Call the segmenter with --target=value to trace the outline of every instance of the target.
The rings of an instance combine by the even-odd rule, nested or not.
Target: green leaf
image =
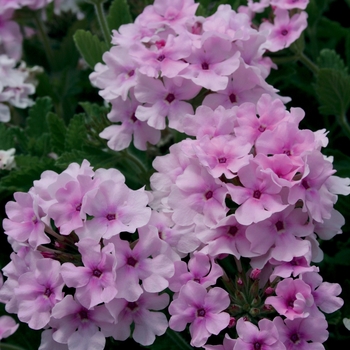
[[[66,127],[63,120],[60,118],[55,114],[51,112],[47,115],[47,122],[49,127],[50,133],[50,140],[52,148],[53,151],[59,154],[62,154],[65,150],[65,145]]]
[[[114,166],[115,164],[116,155],[102,151],[102,150],[91,147],[87,148],[87,147],[82,150],[73,150],[70,152],[66,152],[61,155],[56,161],[56,165],[61,168],[66,168],[70,163],[75,162],[79,164],[85,159],[89,161],[93,167],[98,168],[109,168]]]
[[[77,114],[71,119],[67,129],[65,141],[65,149],[66,151],[77,150],[82,150],[82,149],[84,145],[87,141],[86,132],[85,119],[85,115],[83,114]]]
[[[347,74],[348,69],[345,65],[344,61],[343,60],[336,52],[336,51],[329,49],[322,49],[319,56],[317,59],[317,63],[320,69],[321,68],[332,68],[340,71],[346,74]]]
[[[97,36],[92,34],[91,32],[80,29],[74,34],[74,40],[77,47],[80,53],[92,70],[96,64],[102,61],[102,56],[104,52],[108,51],[108,47],[106,43],[99,40]]]
[[[28,144],[27,149],[30,155],[41,157],[46,156],[51,152],[50,136],[49,133],[45,133],[37,137],[33,137],[28,140]]]
[[[17,156],[16,157],[16,161],[17,167],[22,168],[28,167],[26,168],[28,168],[32,166],[32,164],[35,164],[40,162],[40,158],[35,156],[25,155],[19,155]]]
[[[35,104],[33,106],[29,111],[29,115],[27,121],[27,135],[31,137],[40,137],[44,133],[48,131],[48,126],[46,120],[46,116],[49,111],[51,111],[52,107],[51,99],[48,97],[42,97],[37,99]]]
[[[14,147],[14,135],[13,131],[9,128],[4,125],[6,124],[1,123],[0,126],[0,150],[7,150]]]
[[[29,167],[25,167],[9,173],[9,175],[3,177],[0,183],[0,187],[4,187],[13,192],[18,191],[27,192],[33,185],[33,181],[40,179],[41,174],[46,170],[54,170],[58,169],[54,165],[54,160],[47,158],[40,162],[32,163]]]
[[[340,71],[333,68],[321,68],[317,76],[315,89],[320,103],[319,109],[321,114],[327,115],[344,116],[350,104],[350,79],[349,75],[346,75]]]
[[[133,21],[130,12],[129,6],[127,0],[114,0],[111,5],[109,9],[109,12],[107,16],[107,22],[110,29],[110,30],[117,29],[118,29],[121,25],[130,23]]]

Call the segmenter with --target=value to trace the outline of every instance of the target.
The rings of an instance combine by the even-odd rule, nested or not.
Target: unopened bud
[[[261,273],[261,270],[256,268],[257,269],[253,269],[250,274],[250,278],[253,280],[254,280],[258,279]]]
[[[265,290],[265,294],[268,295],[270,295],[274,293],[275,289],[271,287],[267,287]]]
[[[235,326],[236,324],[236,318],[232,317],[230,317],[229,324],[228,323],[228,328],[231,328]]]

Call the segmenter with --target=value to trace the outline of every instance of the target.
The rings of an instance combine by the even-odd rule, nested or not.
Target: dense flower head
[[[104,64],[98,63],[90,77],[91,82],[100,89],[100,95],[112,105],[112,110],[108,117],[114,124],[103,130],[100,136],[108,140],[109,147],[116,150],[128,147],[133,133],[135,146],[143,150],[145,146],[139,143],[136,129],[131,130],[128,118],[115,117],[123,107],[129,105],[131,101],[135,101],[135,110],[131,113],[135,124],[149,126],[150,130],[144,130],[148,142],[154,144],[160,140],[151,134],[151,129],[162,130],[167,126],[166,117],[169,122],[169,127],[182,132],[185,124],[183,119],[186,114],[192,113],[191,101],[198,97],[201,90],[206,91],[209,95],[204,98],[200,97],[204,105],[215,107],[222,105],[228,107],[251,101],[257,101],[262,94],[268,93],[275,99],[280,99],[286,102],[290,99],[280,97],[275,89],[266,83],[265,79],[273,63],[262,57],[267,38],[265,33],[252,28],[247,14],[234,12],[229,5],[220,5],[216,13],[207,18],[196,16],[194,11],[198,5],[193,0],[177,1],[166,7],[165,2],[156,0],[153,5],[148,5],[132,24],[122,25],[118,31],[113,31],[112,48],[103,55]],[[238,83],[244,75],[246,81]],[[119,141],[122,133],[124,142]]]

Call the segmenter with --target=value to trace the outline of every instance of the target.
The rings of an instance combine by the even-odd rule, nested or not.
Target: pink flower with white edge
[[[230,299],[228,293],[219,287],[215,287],[207,291],[205,287],[193,281],[188,281],[180,290],[178,298],[171,303],[169,307],[169,311],[171,315],[169,322],[169,327],[176,331],[183,331],[190,322],[191,346],[200,347],[204,345],[211,334],[217,335],[222,330],[228,326],[230,319],[230,315],[223,311],[230,305]]]
[[[263,319],[259,321],[258,327],[250,322],[240,318],[237,323],[236,327],[238,335],[238,338],[233,349],[234,350],[287,350],[283,344],[279,339],[279,334],[277,329],[275,325],[271,321],[267,319]]]

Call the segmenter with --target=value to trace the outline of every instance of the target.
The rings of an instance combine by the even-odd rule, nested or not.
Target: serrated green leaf
[[[71,119],[67,129],[65,141],[65,150],[69,152],[70,151],[75,149],[76,150],[82,150],[83,147],[87,140],[86,128],[85,123],[85,115],[83,114],[76,114],[78,115],[74,115],[72,119]]]
[[[133,21],[130,13],[130,9],[127,0],[114,0],[111,5],[107,16],[107,22],[110,29],[110,30],[117,29],[121,26],[121,25],[130,23]]]
[[[346,75],[338,70],[331,68],[321,68],[317,76],[315,89],[317,94],[320,105],[319,109],[321,114],[327,115],[344,116],[349,107],[350,103],[350,77]]]
[[[74,34],[74,40],[77,48],[82,56],[90,67],[93,69],[97,63],[102,62],[102,57],[104,52],[108,51],[108,47],[106,43],[99,40],[97,36],[92,34],[91,32],[80,29]]]
[[[43,134],[48,131],[48,126],[46,120],[46,116],[49,111],[51,111],[52,107],[51,99],[48,97],[42,97],[37,99],[35,103],[29,111],[29,115],[27,119],[27,135],[31,137],[39,137]]]
[[[47,115],[47,122],[49,127],[50,133],[50,140],[52,148],[53,151],[59,154],[62,154],[65,150],[65,145],[66,127],[62,119],[60,118],[55,114],[51,112]]]
[[[346,74],[348,70],[343,60],[336,52],[336,51],[329,49],[322,49],[319,56],[317,59],[317,63],[320,69],[321,68],[332,68],[340,71]]]
[[[2,123],[0,125],[0,150],[7,150],[14,147],[15,142],[14,137],[15,137],[13,131]]]
[[[50,137],[49,133],[45,133],[35,138],[30,138],[28,141],[27,149],[29,154],[31,155],[40,157],[47,156],[51,151]]]

